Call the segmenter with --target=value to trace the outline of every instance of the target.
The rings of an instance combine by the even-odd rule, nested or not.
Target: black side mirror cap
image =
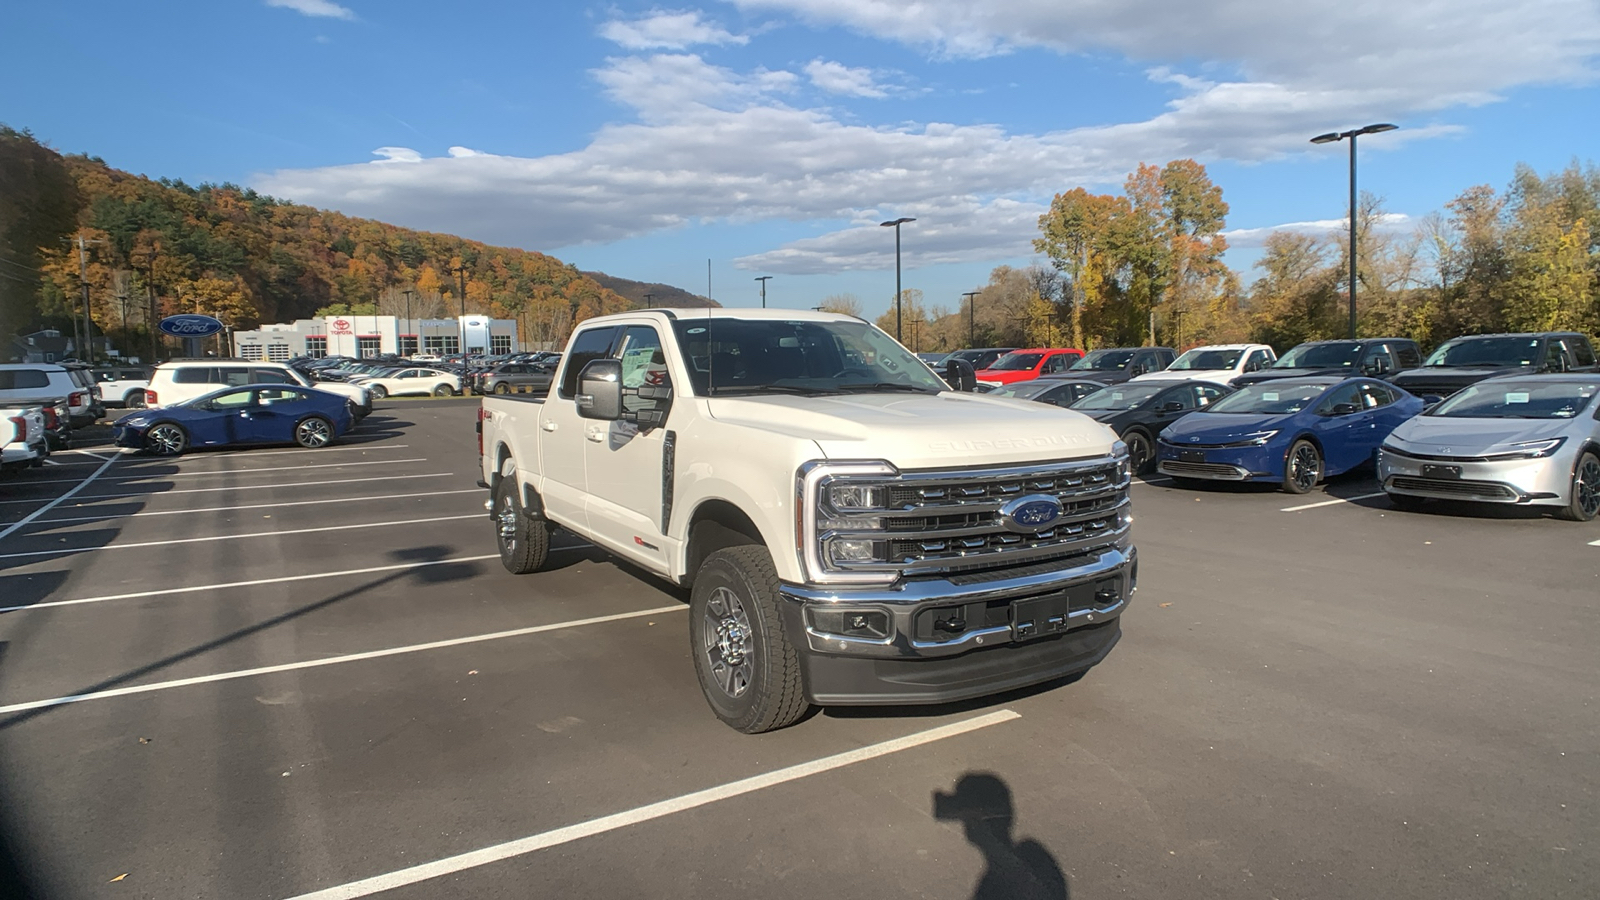
[[[1174,400],[1170,400],[1163,403],[1161,409],[1165,412],[1179,411],[1183,409],[1183,405],[1180,401]]]
[[[962,392],[973,392],[976,388],[977,384],[974,367],[965,360],[957,359],[952,359],[945,364],[944,379],[953,391]]]
[[[611,421],[620,420],[622,413],[622,370],[621,361],[616,359],[595,359],[586,364],[579,374],[579,391],[576,398],[577,410],[581,418]]]
[[[1360,407],[1354,404],[1346,403],[1334,404],[1329,415],[1336,416],[1341,416],[1350,415],[1360,411]]]

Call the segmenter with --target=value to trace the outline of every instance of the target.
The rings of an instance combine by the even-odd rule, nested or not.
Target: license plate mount
[[[1446,480],[1460,480],[1462,473],[1461,466],[1426,464],[1421,467],[1423,478]]]
[[[1204,450],[1194,449],[1179,449],[1179,460],[1183,462],[1202,463],[1206,461],[1206,454]]]

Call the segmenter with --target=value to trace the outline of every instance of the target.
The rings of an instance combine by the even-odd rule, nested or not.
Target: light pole
[[[407,312],[406,321],[406,332],[412,333],[412,299],[415,293],[415,289],[407,289],[402,292],[406,298],[406,308]],[[412,356],[420,352],[420,335],[412,334],[414,344]]]
[[[462,364],[466,365],[467,359],[465,310],[466,290],[466,282],[465,275],[467,268],[464,263],[456,267],[446,267],[447,271],[453,272],[460,277],[460,317],[458,326],[459,342],[458,350],[462,357]]]
[[[893,227],[895,231],[896,290],[895,299],[896,321],[896,340],[901,341],[902,318],[901,301],[902,290],[901,279],[901,225],[916,221],[916,218],[902,217],[894,220],[880,223],[881,227]]]
[[[753,279],[760,282],[762,308],[766,309],[766,282],[774,276],[760,276]]]
[[[1393,124],[1379,123],[1348,131],[1322,134],[1310,139],[1313,144],[1333,143],[1348,138],[1350,142],[1349,165],[1349,280],[1348,284],[1349,320],[1349,337],[1354,340],[1357,335],[1356,297],[1357,289],[1357,180],[1356,176],[1358,136],[1395,130],[1399,127]]]
[[[981,292],[977,291],[965,292],[961,295],[968,300],[969,308],[969,346],[976,347],[975,336],[975,297]]]

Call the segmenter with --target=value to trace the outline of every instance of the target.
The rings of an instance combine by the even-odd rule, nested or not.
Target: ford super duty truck
[[[485,396],[478,416],[482,470],[503,564],[515,574],[534,573],[546,562],[552,532],[562,529],[690,591],[689,637],[700,685],[715,714],[735,729],[752,734],[791,725],[813,705],[944,703],[1081,674],[1106,656],[1120,637],[1120,616],[1135,589],[1138,559],[1130,537],[1129,462],[1125,447],[1106,426],[1066,409],[957,391],[885,333],[854,317],[815,312],[716,309],[643,311],[586,320],[576,329],[547,395]],[[970,387],[972,369],[954,363],[946,377]]]

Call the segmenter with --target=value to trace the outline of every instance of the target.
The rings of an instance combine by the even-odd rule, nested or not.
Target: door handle
[[[541,428],[547,432],[554,432],[558,430],[558,423],[547,420],[541,423]]]
[[[592,426],[586,431],[586,435],[589,440],[595,442],[602,442],[606,440],[608,430],[597,426]]]

